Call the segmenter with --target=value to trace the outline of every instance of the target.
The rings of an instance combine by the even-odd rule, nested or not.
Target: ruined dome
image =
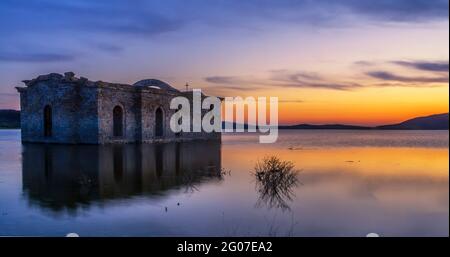
[[[168,84],[160,80],[154,79],[143,79],[145,80],[141,80],[133,84],[133,86],[140,87],[146,87],[155,88],[163,90],[175,92],[179,92],[179,91]]]

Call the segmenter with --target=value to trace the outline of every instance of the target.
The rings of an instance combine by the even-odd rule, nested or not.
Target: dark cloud
[[[420,88],[431,88],[440,87],[440,85],[427,83],[419,82],[412,82],[404,83],[406,82],[388,81],[384,81],[386,82],[376,83],[370,84],[371,87],[401,87]]]
[[[113,34],[127,34],[143,36],[149,36],[175,30],[183,25],[181,16],[172,16],[168,13],[164,12],[168,8],[159,9],[165,5],[151,1],[136,0],[131,4],[125,1],[115,0],[104,1],[106,0],[92,1],[83,0],[73,1],[66,1],[6,0],[0,1],[0,21],[11,24],[13,26],[1,26],[0,31],[13,31],[17,32],[26,31],[33,32],[37,31],[41,33],[50,34],[60,31],[74,31],[79,34],[71,36],[77,36],[91,32]]]
[[[263,19],[267,19],[298,22],[302,24],[321,25],[329,26],[334,25],[338,22],[344,20],[349,16],[358,16],[367,18],[373,20],[389,22],[424,22],[432,20],[448,20],[448,0],[342,0],[323,0],[319,1],[299,0],[248,0],[246,1],[227,1],[228,5],[224,7],[232,6],[232,8],[244,13],[246,17],[250,17],[257,16]]]
[[[324,79],[317,73],[313,72],[298,71],[293,73],[287,70],[274,70],[273,72],[272,70],[273,80],[286,81],[288,82],[305,80],[314,81],[320,81]]]
[[[74,60],[76,58],[72,55],[68,54],[46,53],[16,53],[4,52],[0,52],[0,62],[65,62]]]
[[[361,86],[357,83],[337,82],[328,80],[324,78],[320,74],[315,73],[300,71],[294,72],[281,70],[279,71],[272,72],[271,81],[275,82],[274,84],[279,87],[307,88],[318,88],[340,90],[350,90],[356,88]]]
[[[422,87],[426,86],[428,87],[432,87],[437,83],[448,83],[449,81],[448,71],[449,65],[448,61],[438,61],[420,60],[410,61],[400,60],[375,62],[362,60],[362,61],[352,63],[365,70],[364,74],[373,78],[383,81],[383,83],[378,83],[370,84],[370,86],[379,87],[393,86]],[[392,64],[410,69],[410,72],[415,72],[415,75],[401,75],[389,70],[389,67],[392,68]]]
[[[430,76],[404,76],[383,70],[366,72],[365,74],[371,77],[382,81],[382,83],[372,83],[360,84],[359,82],[349,81],[335,80],[327,76],[313,72],[281,70],[275,70],[269,71],[269,76],[265,78],[261,77],[257,78],[241,76],[216,76],[206,77],[205,81],[210,83],[224,85],[220,89],[235,90],[249,90],[277,88],[301,88],[324,89],[347,91],[366,87],[434,87],[438,83],[449,83],[449,76],[441,73],[436,73],[444,70],[446,64],[443,62],[438,64],[429,62],[417,62],[415,63],[400,64],[413,67],[414,68],[432,72]],[[376,64],[370,63],[369,68]],[[365,66],[367,64],[363,63],[361,65]]]
[[[362,61],[357,61],[353,63],[354,65],[362,67],[369,67],[375,65],[375,63],[374,62],[361,60]]]
[[[387,71],[372,71],[365,73],[369,76],[378,79],[386,81],[406,82],[409,83],[448,83],[449,81],[449,77],[447,76],[423,77],[411,77],[398,75]]]
[[[212,77],[208,77],[204,78],[205,81],[214,84],[219,84],[222,86],[218,87],[213,87],[213,90],[218,91],[250,91],[259,90],[264,88],[264,86],[256,85],[255,84],[256,80],[246,79],[241,77],[235,76],[210,76]]]
[[[369,21],[396,23],[414,23],[448,19],[448,0],[375,0],[322,0],[318,1],[306,0],[272,0],[220,1],[209,1],[207,5],[204,1],[194,1],[189,2],[185,9],[195,16],[200,21],[210,24],[229,25],[242,27],[254,25],[254,22],[291,22],[300,25],[307,25],[319,27],[357,26]],[[174,1],[179,4],[183,1]],[[167,1],[173,3],[173,1]]]
[[[262,29],[268,28],[267,23],[284,22],[292,22],[296,25],[329,26],[335,27],[343,25],[364,24],[364,20],[347,22],[348,17],[363,17],[385,21],[424,21],[440,19],[448,21],[448,0],[376,0],[344,0],[340,1],[324,0],[320,1],[300,0],[264,0],[228,1],[178,0],[156,1],[135,0],[131,5],[128,1],[116,0],[71,0],[63,1],[41,0],[1,0],[0,5],[0,25],[0,34],[13,36],[0,38],[0,49],[6,50],[8,46],[21,43],[33,46],[46,45],[54,47],[76,48],[80,41],[94,37],[105,42],[114,42],[115,47],[100,45],[99,49],[105,52],[118,53],[125,45],[124,37],[151,37],[170,32],[177,32],[186,27],[204,29],[212,26],[222,29],[229,28],[238,30],[244,27]],[[3,59],[42,59],[57,60],[70,59],[70,56],[43,56],[11,58],[7,57]],[[189,31],[182,32],[189,37]]]
[[[281,83],[276,85],[276,86],[281,87],[304,88],[326,89],[341,90],[351,90],[362,86],[357,83],[343,83],[335,82],[337,83],[331,82],[319,82],[303,81],[297,80],[290,83]]]
[[[334,1],[357,14],[363,15],[380,20],[398,22],[407,22],[411,21],[414,22],[440,19],[444,20],[448,20],[448,16],[449,0],[375,0],[377,1],[369,0],[346,0],[344,1]]]
[[[434,62],[426,61],[393,61],[392,63],[402,66],[413,68],[419,70],[437,72],[449,72],[449,62],[447,61],[438,61]]]
[[[204,78],[204,79],[206,82],[218,84],[239,84],[243,82],[239,77],[231,76],[211,76],[209,77]]]
[[[0,21],[10,26],[2,26],[0,30],[5,31],[22,31],[70,30],[82,33],[89,31],[132,34],[148,36],[177,30],[189,23],[197,23],[240,28],[244,26],[259,26],[262,22],[279,21],[295,22],[302,25],[339,26],[340,22],[351,16],[359,16],[382,21],[388,21],[413,22],[435,20],[448,20],[448,0],[442,0],[343,0],[339,1],[331,0],[312,1],[308,0],[266,0],[226,1],[178,0],[156,1],[135,0],[131,5],[128,1],[114,0],[99,0],[95,1],[83,0],[54,1],[44,0],[1,0],[0,5]]]
[[[280,28],[310,26],[326,28],[331,27],[377,25],[387,22],[409,22],[448,21],[448,0],[442,0],[323,0],[319,1],[303,0],[248,0],[244,1],[232,0],[222,1],[188,0],[169,0],[165,1],[143,0],[126,1],[120,0],[67,0],[63,1],[49,0],[0,0],[0,9],[0,62],[64,62],[86,58],[88,51],[94,63],[97,55],[85,41],[106,42],[95,46],[97,51],[113,55],[120,52],[129,44],[141,39],[149,46],[146,54],[157,53],[160,47],[165,48],[167,41],[156,41],[157,36],[177,34],[175,38],[162,38],[168,40],[184,38],[195,43],[208,45],[216,40],[225,38],[235,42],[245,38],[249,29],[256,32],[263,30],[270,32]],[[219,77],[205,78],[211,83],[226,85],[230,89],[248,90],[267,87],[319,88],[339,90],[349,90],[361,87],[360,84],[337,81],[311,73],[298,72],[284,74],[280,77],[260,80],[254,78],[228,77]],[[442,66],[431,66],[423,63],[414,65],[415,69],[442,71]],[[191,46],[180,44],[179,52],[182,55],[189,51]],[[157,59],[148,62],[158,63],[162,60]],[[44,52],[42,46],[46,47]]]

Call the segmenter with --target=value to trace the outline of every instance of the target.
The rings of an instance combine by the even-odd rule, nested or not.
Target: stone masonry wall
[[[97,143],[97,114],[95,111],[96,101],[96,88],[91,88],[83,87],[76,83],[71,81],[64,81],[59,74],[48,76],[48,79],[42,78],[26,88],[26,92],[21,94],[21,109],[22,139],[25,142],[67,143]],[[51,107],[52,117],[52,134],[49,138],[44,136],[44,109],[47,105]]]
[[[136,99],[136,95],[133,89],[117,87],[100,87],[98,97],[99,130],[99,143],[103,144],[106,143],[130,143],[138,141],[136,130],[138,129],[137,111],[138,111]],[[114,137],[113,132],[113,110],[115,106],[120,106],[123,111],[123,129],[123,137]]]
[[[189,92],[171,92],[164,90],[152,88],[145,88],[122,84],[117,84],[102,82],[93,82],[83,78],[75,78],[73,73],[69,72],[63,76],[55,73],[40,76],[30,81],[24,81],[27,87],[17,88],[21,96],[21,116],[22,138],[24,142],[87,144],[126,143],[145,142],[160,142],[193,140],[197,139],[220,140],[220,133],[192,132],[183,132],[176,134],[170,130],[170,119],[176,110],[170,110],[170,102],[173,97],[184,95],[191,99]],[[113,136],[113,110],[115,106],[120,106],[123,111],[123,136],[117,137]],[[51,107],[52,113],[52,134],[49,138],[44,136],[44,109],[47,105]],[[163,137],[155,137],[155,113],[159,107],[163,112]],[[208,111],[202,110],[202,116]]]

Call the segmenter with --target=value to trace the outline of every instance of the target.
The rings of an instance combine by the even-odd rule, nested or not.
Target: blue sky
[[[276,1],[252,0],[194,0],[136,1],[41,0],[1,0],[0,6],[0,108],[18,108],[18,98],[13,86],[20,86],[23,79],[29,79],[43,73],[73,71],[78,75],[97,80],[131,83],[144,78],[160,78],[181,89],[186,82],[215,94],[236,95],[259,91],[266,94],[289,88],[299,97],[290,98],[280,92],[283,101],[301,102],[317,101],[309,89],[342,90],[355,89],[367,86],[435,87],[437,82],[448,85],[448,0],[343,0],[339,1],[323,0],[280,0]]]

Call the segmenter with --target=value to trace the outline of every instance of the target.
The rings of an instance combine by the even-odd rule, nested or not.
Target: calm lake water
[[[262,145],[258,143],[258,134],[228,134],[222,136],[222,144],[203,142],[156,145],[77,146],[21,144],[19,130],[0,130],[0,235],[62,236],[73,231],[82,236],[362,236],[372,232],[385,236],[449,236],[449,131],[359,131],[303,130],[281,131],[277,144]],[[273,195],[274,189],[265,190],[267,185],[256,179],[253,173],[255,164],[266,156],[276,156],[282,160],[292,161],[298,170],[296,183],[289,186],[287,194]]]

